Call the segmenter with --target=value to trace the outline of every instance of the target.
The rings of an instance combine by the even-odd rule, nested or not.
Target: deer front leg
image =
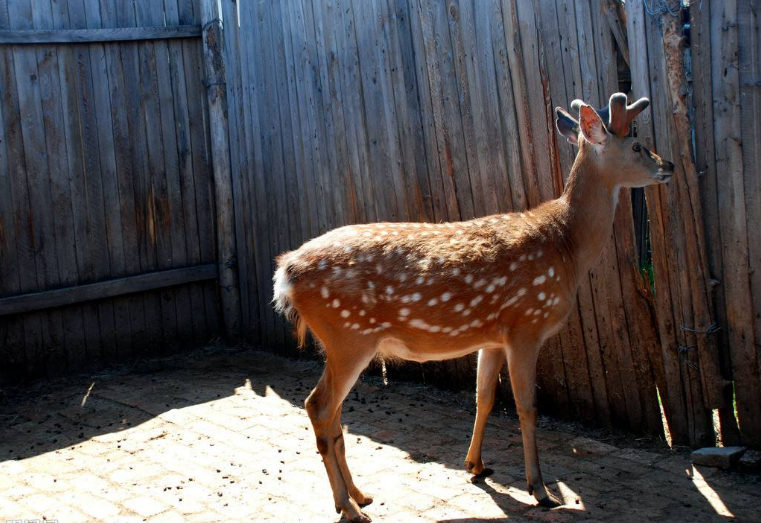
[[[481,455],[484,432],[488,417],[494,406],[498,377],[505,360],[505,352],[501,349],[491,350],[481,349],[478,356],[477,379],[477,411],[472,438],[465,462],[466,470],[478,477],[489,476],[494,471],[484,467]]]
[[[527,484],[528,492],[533,495],[540,505],[546,507],[555,507],[561,504],[549,494],[544,484],[540,470],[536,437],[537,418],[536,397],[536,364],[540,345],[537,341],[529,343],[511,343],[507,350],[508,367],[514,396],[519,417],[523,443]]]

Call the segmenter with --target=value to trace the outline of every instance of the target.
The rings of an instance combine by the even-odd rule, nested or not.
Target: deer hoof
[[[371,523],[371,518],[365,514],[361,512],[358,515],[353,518],[350,519],[351,523]]]
[[[540,506],[546,508],[554,508],[563,504],[548,492],[545,498],[537,499]]]
[[[355,500],[361,508],[369,505],[373,503],[373,498],[365,495],[362,499],[358,500]]]

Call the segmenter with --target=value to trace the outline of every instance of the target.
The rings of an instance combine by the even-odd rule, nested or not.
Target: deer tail
[[[288,273],[288,261],[287,257],[281,257],[278,261],[278,267],[273,277],[273,305],[276,312],[284,315],[287,320],[295,326],[295,333],[299,348],[302,349],[305,345],[307,329],[307,324],[293,305],[292,300],[293,286],[290,275]]]

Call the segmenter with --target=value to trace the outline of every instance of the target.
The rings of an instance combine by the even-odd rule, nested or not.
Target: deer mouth
[[[655,177],[654,177],[657,182],[660,183],[664,183],[662,184],[668,183],[671,178],[674,175],[673,171],[659,170]]]

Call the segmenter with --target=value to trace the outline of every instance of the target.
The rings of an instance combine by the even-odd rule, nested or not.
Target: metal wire
[[[652,16],[668,13],[673,16],[677,16],[684,7],[689,7],[690,0],[642,0],[646,12]],[[628,0],[632,2],[637,0]]]

